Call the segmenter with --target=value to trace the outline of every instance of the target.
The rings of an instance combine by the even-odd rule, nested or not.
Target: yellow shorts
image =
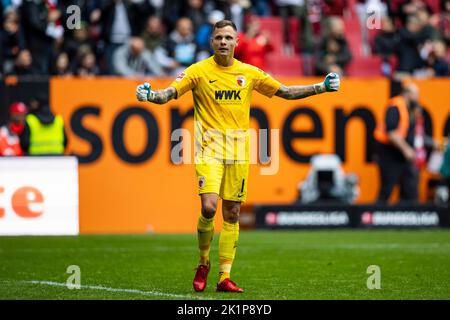
[[[249,167],[249,161],[235,161],[235,163],[227,163],[222,160],[213,160],[208,162],[198,163],[195,165],[197,178],[198,182],[199,194],[210,193],[217,193],[222,199],[239,202],[245,202],[247,195],[247,183]]]

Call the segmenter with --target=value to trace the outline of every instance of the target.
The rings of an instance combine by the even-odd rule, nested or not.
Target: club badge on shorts
[[[200,176],[198,179],[199,187],[201,188],[205,186],[206,180],[204,176]]]
[[[244,87],[245,85],[245,83],[246,81],[244,76],[238,76],[237,78],[236,76],[236,81],[239,86]]]

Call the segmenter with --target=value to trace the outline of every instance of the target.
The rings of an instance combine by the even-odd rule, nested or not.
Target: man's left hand
[[[336,73],[329,73],[325,78],[324,83],[323,81],[325,88],[326,92],[335,92],[339,90],[340,86],[340,78],[338,74]]]

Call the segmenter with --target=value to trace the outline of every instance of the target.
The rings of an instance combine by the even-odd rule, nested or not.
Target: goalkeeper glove
[[[137,86],[136,91],[136,96],[139,101],[152,101],[154,96],[154,92],[151,89],[151,85],[147,82],[142,85]]]
[[[314,89],[317,95],[318,94],[326,92],[334,92],[339,90],[340,84],[340,79],[338,74],[336,73],[329,73],[325,78],[324,82],[320,83],[314,85]]]

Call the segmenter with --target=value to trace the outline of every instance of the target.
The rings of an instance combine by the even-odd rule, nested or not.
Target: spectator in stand
[[[394,24],[397,28],[405,26],[407,22],[409,16],[416,14],[417,10],[422,9],[420,8],[425,8],[431,12],[430,8],[425,1],[419,0],[395,0],[391,1],[386,1],[389,9],[389,15],[393,17],[394,21]]]
[[[73,75],[73,73],[70,66],[69,57],[67,53],[63,51],[57,54],[51,69],[51,75],[58,76],[69,76]]]
[[[145,48],[143,40],[138,37],[132,37],[128,43],[118,48],[114,54],[113,59],[113,65],[117,75],[130,77],[137,76],[159,76],[163,75],[163,71],[157,60],[155,58],[152,53]]]
[[[36,75],[37,70],[33,68],[33,63],[32,65],[33,60],[32,56],[29,50],[23,50],[21,51],[20,51],[16,59],[15,60],[15,64],[14,69],[12,74],[15,75],[19,76]],[[47,74],[49,73],[44,73]]]
[[[90,47],[86,46],[80,48],[77,54],[75,73],[77,76],[84,77],[90,77],[94,76],[99,75],[99,69],[96,63],[96,57]]]
[[[181,16],[181,14],[183,10],[183,3],[185,3],[185,1],[173,0],[164,0],[163,3],[162,10],[162,14],[160,14],[163,20],[165,25],[167,26],[168,30],[172,31],[175,27],[177,22]]]
[[[421,14],[416,14],[408,16],[406,26],[399,30],[400,40],[398,48],[398,66],[397,70],[399,75],[406,74],[413,74],[417,70],[422,68],[424,64],[419,51],[426,41],[433,38],[434,32],[433,28],[429,25],[424,17],[424,10]]]
[[[390,17],[387,16],[382,18],[381,25],[381,31],[375,36],[374,43],[374,53],[383,57],[383,58],[387,58],[395,53],[398,47],[399,43],[399,36],[396,30]]]
[[[431,24],[437,29],[439,33],[441,38],[446,42],[447,47],[450,46],[450,0],[445,0],[441,2],[441,12],[434,15],[431,19]]]
[[[145,46],[148,50],[152,51],[156,48],[163,46],[166,40],[166,30],[164,24],[159,16],[150,16],[147,21],[145,28],[142,33],[141,36],[145,44]]]
[[[26,105],[22,102],[15,102],[10,105],[9,110],[9,122],[5,125],[0,128],[0,156],[22,156],[23,152],[20,143],[19,137],[24,129],[25,125],[25,118],[27,113],[27,109]]]
[[[424,76],[429,77],[444,77],[450,75],[449,70],[449,64],[446,60],[447,49],[444,42],[441,40],[436,40],[427,42],[422,50],[424,60],[425,64]]]
[[[168,55],[177,62],[181,66],[175,70],[174,75],[175,75],[181,72],[186,68],[195,62],[198,61],[197,56],[199,49],[195,41],[193,27],[192,22],[189,18],[183,17],[178,20],[176,24],[176,29],[170,33],[167,45]]]
[[[319,44],[316,53],[316,75],[325,75],[331,72],[337,73],[341,75],[345,73],[345,68],[352,58],[352,56],[346,39],[344,33],[344,25],[342,19],[339,17],[330,17],[327,19],[328,25],[328,31]]]
[[[431,13],[430,9],[427,8],[429,7],[425,7],[417,9],[416,14],[417,17],[422,28],[422,32],[426,35],[427,39],[436,39],[440,37],[439,32],[436,28],[434,28],[432,24]]]
[[[141,35],[145,45],[145,48],[149,51],[154,55],[156,60],[161,66],[164,70],[164,73],[167,73],[171,74],[179,65],[175,60],[169,57],[167,52],[164,46],[167,40],[165,28],[160,17],[156,16],[150,16],[147,21],[146,27]]]
[[[258,16],[253,15],[249,20],[247,27],[246,33],[239,36],[239,44],[235,50],[235,54],[240,61],[253,65],[263,70],[266,69],[265,60],[266,54],[273,50],[273,47],[270,43],[270,36],[268,32],[262,31],[260,29],[260,21]]]
[[[13,73],[15,62],[15,60],[19,54],[20,51],[25,49],[25,44],[23,35],[20,26],[19,17],[17,13],[14,9],[10,9],[4,13],[3,22],[3,28],[0,32],[0,38],[2,51],[1,52],[2,58],[3,74],[9,74]]]
[[[89,33],[89,29],[88,25],[86,21],[81,21],[79,27],[66,33],[68,34],[65,37],[63,46],[64,50],[69,56],[69,61],[73,61],[76,59],[78,48],[88,46],[91,50],[95,50],[95,44],[91,41]]]
[[[385,76],[390,77],[392,74],[393,66],[391,62],[390,58],[396,54],[400,40],[398,33],[396,31],[391,18],[387,16],[382,18],[381,25],[381,31],[375,36],[373,50],[375,54],[381,56],[382,60],[381,73]]]
[[[49,74],[53,48],[57,42],[62,42],[64,30],[61,24],[60,18],[61,14],[60,10],[55,6],[55,2],[43,0],[23,0],[21,16],[26,45],[32,57],[32,65],[33,73],[46,75]]]
[[[64,121],[62,116],[53,114],[48,103],[48,98],[41,94],[37,94],[39,95],[30,102],[30,112],[26,117],[25,126],[20,136],[20,142],[22,149],[26,155],[34,156],[43,155],[63,155],[65,151],[68,141],[64,126]]]
[[[202,0],[188,0],[186,4],[186,8],[183,10],[182,15],[183,16],[190,18],[193,24],[193,26],[194,30],[198,30],[199,27],[207,22],[207,14],[204,9],[204,1]]]
[[[113,59],[114,52],[120,47],[127,44],[130,38],[139,34],[140,32],[138,23],[132,23],[138,20],[138,9],[136,5],[129,0],[106,0],[105,3],[101,8],[101,14],[100,21],[102,33],[101,38],[104,42],[105,65],[106,69],[102,71],[107,74],[116,74],[116,70],[114,70]]]

